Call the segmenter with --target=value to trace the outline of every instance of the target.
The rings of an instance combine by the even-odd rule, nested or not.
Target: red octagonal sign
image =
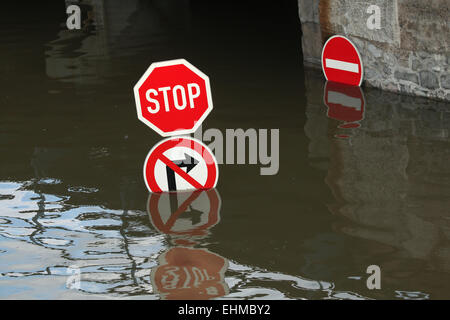
[[[203,73],[184,59],[178,59],[169,61],[153,63],[144,74],[134,87],[134,92],[137,110],[138,118],[147,125],[164,137],[173,135],[188,134],[195,132],[213,108],[209,78]]]

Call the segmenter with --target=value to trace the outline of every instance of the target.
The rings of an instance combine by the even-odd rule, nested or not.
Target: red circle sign
[[[337,82],[354,86],[360,86],[363,78],[363,66],[361,57],[355,45],[348,39],[342,36],[332,36],[325,44],[322,51],[322,55],[321,59],[322,63],[322,67],[325,77],[328,81]]]
[[[196,130],[211,111],[213,107],[209,79],[207,76],[184,59],[153,63],[144,74],[134,87],[134,92],[138,117],[143,122],[164,137],[174,135],[188,134],[192,133]]]
[[[216,186],[218,178],[218,167],[216,159],[208,147],[196,139],[185,137],[165,139],[154,146],[145,159],[143,173],[145,182],[150,192],[167,192],[210,189]]]

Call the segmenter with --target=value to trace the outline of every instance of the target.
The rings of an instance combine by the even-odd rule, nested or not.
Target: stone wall
[[[320,67],[321,50],[326,40],[331,36],[337,34],[347,36],[357,47],[362,57],[365,69],[364,84],[385,90],[436,99],[450,101],[449,46],[450,39],[449,24],[450,0],[299,0],[299,13],[302,26],[303,37],[302,42],[305,65]],[[372,14],[366,11],[370,5],[377,5],[381,10],[381,29],[371,30],[367,26],[367,21]]]

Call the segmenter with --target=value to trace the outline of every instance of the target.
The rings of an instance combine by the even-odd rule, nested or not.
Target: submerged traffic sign
[[[216,159],[208,147],[196,139],[184,137],[165,139],[154,146],[147,156],[144,165],[143,173],[145,182],[150,192],[162,192],[211,189],[216,186],[218,178],[218,167]]]
[[[355,45],[348,39],[342,36],[337,35],[330,38],[325,44],[322,51],[322,55],[321,59],[322,63],[322,67],[326,80],[341,83],[354,86],[360,86],[363,79],[363,65],[361,57]]]
[[[169,61],[153,63],[144,74],[137,83],[134,88],[134,93],[138,117],[143,122],[162,136],[165,137],[173,135],[189,134],[195,132],[196,130],[211,111],[213,107],[209,78],[203,73],[184,59],[178,59]]]

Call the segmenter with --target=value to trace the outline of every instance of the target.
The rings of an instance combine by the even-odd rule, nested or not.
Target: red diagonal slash
[[[164,164],[170,168],[184,179],[194,187],[194,188],[199,189],[204,189],[204,186],[203,186],[188,174],[183,170],[176,165],[168,158],[163,154],[160,154],[158,157]]]
[[[164,226],[166,232],[170,232],[170,231],[180,215],[186,211],[189,205],[190,205],[200,196],[201,192],[201,191],[197,192],[197,191],[191,194],[188,199],[184,201],[180,207],[173,213],[172,214]]]

